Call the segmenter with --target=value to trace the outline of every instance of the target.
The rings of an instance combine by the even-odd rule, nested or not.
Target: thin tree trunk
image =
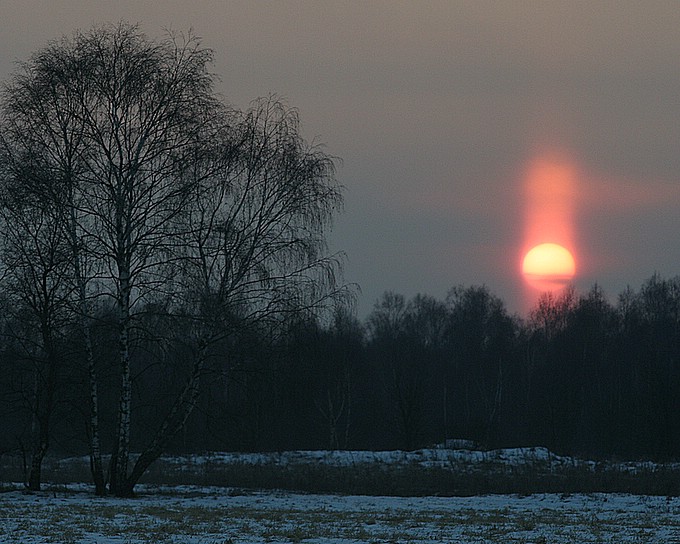
[[[42,474],[41,469],[43,461],[49,446],[48,442],[43,433],[44,428],[41,424],[40,431],[40,436],[36,445],[32,453],[31,464],[28,482],[28,489],[32,491],[41,491],[41,476]]]
[[[187,420],[194,408],[199,395],[201,377],[205,364],[207,352],[205,348],[201,348],[194,364],[190,378],[157,432],[153,439],[134,464],[131,474],[126,479],[124,484],[119,487],[121,496],[133,496],[134,488],[143,474],[149,467],[154,462],[161,456],[168,444],[177,433],[184,428]]]
[[[95,361],[90,330],[90,314],[87,306],[86,283],[80,263],[80,254],[76,229],[76,221],[74,208],[70,207],[70,241],[73,254],[74,274],[78,289],[80,317],[80,324],[83,335],[89,384],[89,432],[88,437],[90,457],[90,468],[96,495],[101,496],[106,495],[106,485],[101,453],[98,406],[98,388]]]
[[[31,462],[28,480],[28,489],[32,491],[41,491],[42,469],[42,463],[49,447],[49,415],[47,407],[41,407],[39,402],[37,406],[42,413],[38,413],[36,418],[37,426],[36,432],[37,432],[31,454]],[[41,396],[41,392],[39,390],[36,395]]]
[[[118,424],[115,456],[112,456],[111,477],[110,485],[112,494],[119,495],[119,485],[123,485],[127,478],[130,442],[131,402],[131,381],[128,342],[128,334],[127,325],[121,327],[120,342],[121,386],[118,417]]]
[[[485,438],[485,447],[489,448],[493,446],[493,437],[495,428],[499,427],[498,421],[500,420],[500,413],[502,402],[503,379],[502,366],[502,360],[499,360],[499,371],[493,403],[490,411]]]
[[[329,446],[331,450],[335,450],[339,449],[337,426],[340,412],[342,408],[336,413],[331,391],[329,386],[327,390],[327,418],[329,426]]]
[[[57,363],[50,336],[46,330],[47,324],[42,324],[43,348],[46,356],[47,376],[44,382],[38,377],[36,384],[36,410],[37,436],[33,448],[28,483],[28,489],[32,491],[40,491],[42,476],[42,463],[49,448],[50,428],[51,419],[54,402],[54,390],[56,386],[56,367]]]
[[[345,431],[344,436],[344,449],[349,449],[350,436],[351,414],[351,404],[352,400],[351,393],[351,385],[350,376],[347,372],[346,379],[346,403],[347,407],[346,412]]]
[[[87,324],[84,324],[83,331],[85,340],[88,372],[89,384],[89,399],[90,407],[89,430],[90,467],[93,480],[95,487],[95,493],[98,497],[106,494],[106,485],[101,454],[101,450],[99,430],[98,403],[98,389],[95,365],[93,354],[91,338]]]
[[[111,459],[110,474],[110,491],[117,496],[127,496],[126,483],[128,476],[128,471],[130,440],[131,402],[132,390],[130,366],[129,338],[130,298],[130,284],[129,269],[121,266],[122,270],[119,275],[120,279],[120,290],[118,303],[119,309],[119,357],[121,377],[121,385],[118,416],[118,426],[116,438],[116,445]]]

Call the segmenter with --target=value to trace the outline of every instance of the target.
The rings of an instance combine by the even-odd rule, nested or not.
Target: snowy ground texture
[[[178,457],[163,457],[164,462],[185,469],[206,464],[227,466],[237,464],[268,466],[321,465],[335,467],[354,467],[364,465],[397,467],[416,466],[427,468],[451,468],[472,470],[481,467],[485,470],[492,468],[511,470],[518,467],[543,467],[553,471],[569,467],[579,467],[595,471],[598,467],[598,462],[557,455],[544,447],[524,447],[483,451],[468,449],[433,448],[410,451],[393,450],[387,451],[352,451],[338,450],[269,452],[265,453],[236,453],[214,452],[207,454]],[[643,469],[654,469],[657,465],[651,462],[620,462],[615,464],[616,469],[625,472],[635,473]],[[680,469],[679,463],[667,464],[671,468]],[[89,463],[89,458],[83,457],[81,463]]]
[[[85,485],[72,485],[32,494],[17,489],[0,493],[0,542],[110,544],[173,543],[202,544],[253,543],[434,543],[497,543],[554,544],[568,543],[665,544],[680,543],[680,498],[604,494],[584,495],[497,495],[470,497],[430,497],[408,498],[301,494],[282,492],[247,492],[225,488],[182,486],[141,486],[136,499],[95,498]]]

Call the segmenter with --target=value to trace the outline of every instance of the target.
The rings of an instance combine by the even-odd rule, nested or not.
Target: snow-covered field
[[[482,451],[476,450],[435,448],[410,451],[393,450],[387,451],[353,451],[339,450],[267,452],[263,453],[236,453],[214,452],[208,454],[163,458],[167,463],[187,466],[208,464],[219,465],[243,464],[254,465],[275,465],[282,466],[315,464],[336,467],[350,467],[360,465],[418,466],[429,468],[444,468],[493,464],[511,466],[546,464],[555,469],[565,466],[594,465],[593,461],[583,461],[554,454],[544,447],[527,447]],[[82,459],[89,462],[87,458]]]
[[[17,490],[0,493],[0,542],[37,543],[139,544],[148,542],[200,544],[313,542],[318,543],[430,543],[434,542],[554,544],[567,543],[665,544],[680,543],[680,498],[602,494],[588,495],[498,495],[463,498],[426,497],[410,498],[298,494],[283,492],[246,492],[220,488],[183,486],[179,487],[140,487],[140,496],[134,499],[95,498],[89,490],[81,485],[60,487],[56,490],[32,494]]]
[[[459,472],[489,471],[493,472],[515,471],[519,468],[544,469],[553,472],[571,468],[577,468],[592,471],[610,469],[625,473],[635,473],[662,469],[680,470],[680,462],[660,464],[646,461],[626,462],[600,462],[558,455],[544,447],[523,447],[488,450],[432,448],[409,451],[396,450],[384,451],[359,451],[335,450],[266,452],[262,453],[214,452],[183,456],[163,456],[160,461],[165,470],[191,471],[209,465],[213,467],[242,466],[266,466],[285,467],[310,466],[343,467],[348,468],[365,466],[398,468],[411,467],[446,469],[454,469]],[[89,467],[89,457],[61,459],[58,463],[65,467],[79,463],[83,467]]]
[[[152,542],[173,544],[296,543],[488,543],[557,544],[565,543],[680,544],[680,497],[615,494],[552,494],[397,497],[263,491],[248,491],[232,487],[209,487],[194,485],[139,485],[135,499],[97,498],[87,484],[62,484],[69,481],[87,481],[87,458],[53,459],[46,470],[61,482],[40,493],[28,493],[18,484],[4,484],[0,493],[0,543],[137,544]],[[630,463],[604,464],[557,455],[541,447],[484,451],[432,449],[414,451],[366,452],[307,451],[253,454],[221,453],[163,458],[156,468],[158,481],[216,482],[215,477],[228,471],[276,474],[280,472],[305,473],[306,467],[324,467],[362,475],[382,473],[388,480],[406,470],[410,478],[419,479],[434,472],[437,477],[451,476],[453,482],[468,474],[482,474],[491,480],[515,473],[520,478],[541,473],[568,478],[610,470],[633,479],[657,477],[676,473],[678,464]]]

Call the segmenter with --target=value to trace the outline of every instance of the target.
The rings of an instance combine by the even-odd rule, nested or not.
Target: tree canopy
[[[115,494],[130,494],[137,480],[186,420],[197,399],[199,381],[216,345],[237,328],[264,321],[272,328],[286,314],[317,309],[343,292],[336,284],[341,258],[328,254],[324,236],[342,200],[333,158],[301,137],[298,114],[275,97],[256,100],[246,112],[228,106],[214,93],[214,77],[209,70],[213,55],[195,36],[169,34],[162,40],[148,39],[136,26],[122,23],[93,29],[53,42],[31,56],[4,87],[0,112],[0,154],[4,266],[12,283],[11,295],[45,321],[42,351],[50,353],[47,337],[62,334],[61,324],[42,315],[69,307],[71,320],[80,324],[87,343],[92,343],[91,327],[96,305],[110,305],[117,343],[120,394],[109,484]],[[136,465],[129,471],[135,350],[142,314],[150,310],[163,314],[170,329],[184,333],[162,339],[165,348],[180,341],[187,349],[187,384]],[[85,348],[91,377],[91,435],[97,437],[97,363],[92,346]],[[50,374],[59,372],[61,354],[54,353],[44,359]],[[98,457],[99,446],[95,442],[91,455]]]

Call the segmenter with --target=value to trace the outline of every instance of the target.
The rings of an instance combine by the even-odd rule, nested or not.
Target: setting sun
[[[528,284],[537,289],[549,291],[564,287],[573,277],[575,273],[575,261],[570,251],[561,245],[553,243],[543,243],[532,248],[525,256],[522,263],[522,272]]]
[[[524,178],[525,218],[525,232],[522,246],[524,250],[520,268],[524,282],[527,308],[536,303],[537,292],[559,291],[573,281],[576,271],[575,259],[572,253],[575,247],[575,231],[574,208],[577,203],[579,170],[577,163],[566,150],[553,149],[535,156],[527,165]]]

